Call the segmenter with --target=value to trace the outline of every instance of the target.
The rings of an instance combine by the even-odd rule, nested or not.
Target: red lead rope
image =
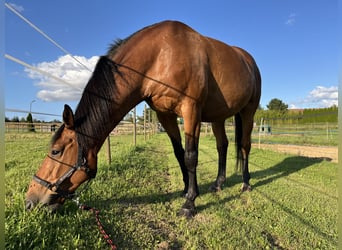
[[[117,249],[116,245],[115,245],[110,237],[106,232],[99,218],[99,213],[101,212],[97,209],[84,205],[80,205],[79,208],[83,210],[92,211],[95,216],[96,221],[100,231],[103,236],[103,237],[110,246],[112,250],[113,250]]]

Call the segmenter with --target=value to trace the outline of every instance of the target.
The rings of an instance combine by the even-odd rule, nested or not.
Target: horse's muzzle
[[[54,212],[61,206],[61,203],[56,202],[54,203],[45,203],[31,197],[27,197],[25,201],[25,206],[26,210],[30,210],[29,211],[35,208],[39,204],[44,207],[47,207],[49,211]]]
[[[25,203],[26,205],[25,206],[26,210],[32,210],[37,204],[37,202],[32,201],[34,200],[27,199]]]

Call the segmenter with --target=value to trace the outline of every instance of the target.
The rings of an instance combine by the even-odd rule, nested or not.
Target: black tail
[[[243,160],[242,155],[242,132],[243,134],[242,125],[242,121],[241,117],[239,113],[238,113],[236,114],[235,115],[235,138],[236,154],[237,159],[236,160],[236,171],[242,171],[242,164]]]

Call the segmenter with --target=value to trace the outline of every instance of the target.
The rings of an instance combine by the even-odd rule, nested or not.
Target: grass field
[[[215,140],[209,136],[201,138],[198,172],[198,181],[201,195],[196,199],[197,215],[189,221],[176,215],[184,200],[180,195],[183,187],[181,174],[166,134],[157,134],[146,142],[139,138],[137,147],[131,146],[132,136],[111,137],[112,163],[107,165],[104,150],[100,151],[98,175],[81,198],[82,202],[101,210],[100,218],[106,229],[119,249],[337,249],[337,164],[318,159],[312,159],[253,148],[250,157],[250,165],[252,192],[240,193],[241,176],[234,172],[235,152],[232,142],[229,151],[227,180],[222,192],[212,193],[207,190],[217,175]],[[66,202],[61,211],[53,215],[41,208],[30,212],[24,210],[24,196],[29,182],[47,152],[50,134],[14,134],[10,133],[5,135],[6,156],[5,163],[6,175],[5,222],[6,249],[109,249],[99,232],[92,213],[78,209],[75,203]]]

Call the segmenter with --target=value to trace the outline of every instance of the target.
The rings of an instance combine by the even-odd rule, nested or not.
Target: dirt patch
[[[303,146],[295,145],[273,144],[259,144],[253,144],[253,147],[257,148],[266,149],[279,152],[292,154],[313,158],[324,158],[333,162],[337,163],[338,161],[338,147],[318,146]]]

